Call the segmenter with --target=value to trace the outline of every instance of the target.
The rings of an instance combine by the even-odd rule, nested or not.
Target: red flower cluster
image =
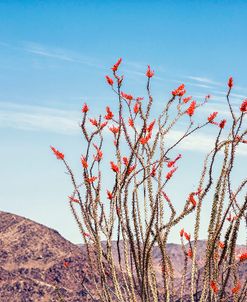
[[[219,241],[218,245],[222,250],[225,246],[224,242]]]
[[[194,195],[197,195],[193,192],[189,194],[189,196],[188,201],[192,203],[193,207],[196,207],[197,202],[196,201],[194,197]]]
[[[151,122],[145,130],[145,131],[152,132],[154,125],[156,121],[155,120]]]
[[[233,86],[233,79],[231,76],[228,81],[228,87],[231,89]]]
[[[62,160],[64,160],[64,154],[60,152],[52,146],[50,146],[51,149],[55,155],[56,155],[57,159]]]
[[[240,111],[243,112],[247,112],[247,99],[245,99],[242,103],[240,107]]]
[[[187,253],[187,255],[190,259],[191,258],[193,257],[193,253],[191,249],[189,249]]]
[[[82,112],[85,113],[89,111],[89,108],[87,104],[85,102],[82,108]]]
[[[140,108],[140,106],[138,102],[136,102],[133,109],[135,114],[137,114]]]
[[[182,157],[180,153],[173,161],[168,161],[167,166],[167,167],[171,168],[173,165],[174,167],[174,165],[176,162],[178,160]]]
[[[71,202],[79,203],[81,202],[77,199],[71,196],[68,196],[68,197]]]
[[[98,155],[94,156],[94,160],[99,162],[102,158],[103,157],[103,153],[99,148],[97,145],[93,144],[93,145],[95,148],[97,152],[97,154]]]
[[[233,294],[237,294],[241,288],[241,285],[239,281],[238,281],[235,287],[233,288],[231,289],[233,290],[231,290]]]
[[[187,114],[191,117],[194,113],[194,112],[196,105],[196,101],[192,101],[190,105],[186,111]]]
[[[98,178],[95,176],[89,178],[85,178],[86,182],[91,183],[92,183]]]
[[[126,167],[127,166],[129,161],[128,162],[128,158],[124,156],[123,159],[123,163]]]
[[[186,232],[183,233],[185,234],[183,234],[187,241],[190,241],[191,235]]]
[[[169,171],[166,175],[166,179],[169,180],[173,175],[177,169],[177,167]]]
[[[102,122],[104,123],[100,124],[100,129],[102,129],[106,126],[108,122]]]
[[[222,130],[224,128],[226,123],[226,119],[225,119],[221,120],[221,122],[219,124],[219,126]]]
[[[113,86],[113,82],[114,83],[112,79],[108,76],[105,76],[107,83],[111,86]]]
[[[109,126],[109,130],[115,135],[119,132],[119,127],[115,127],[113,124],[110,128]]]
[[[111,120],[114,116],[111,110],[109,109],[111,108],[107,106],[106,109],[107,115],[105,115],[105,119],[107,120]]]
[[[136,168],[136,164],[131,166],[130,166],[128,170],[127,171],[128,176],[130,174],[131,174],[132,171]]]
[[[130,127],[134,128],[132,127],[134,127],[134,123],[133,119],[129,118],[128,122]]]
[[[113,199],[113,195],[108,189],[107,191],[107,197],[108,195],[107,199],[112,200]]]
[[[247,252],[246,253],[242,253],[242,254],[238,256],[240,257],[238,257],[241,262],[247,260]]]
[[[111,164],[111,168],[114,172],[119,173],[119,169],[117,165],[115,164],[113,164],[115,163],[111,161],[110,164]]]
[[[82,155],[81,157],[81,161],[82,165],[84,168],[88,168],[88,164],[86,160],[86,157]]]
[[[151,172],[151,176],[154,177],[156,176],[156,169],[157,169],[155,164],[153,164]]]
[[[218,287],[215,281],[211,281],[210,286],[214,293],[217,294],[218,292]]]
[[[178,96],[181,97],[186,93],[185,86],[184,84],[181,84],[178,88],[172,91],[172,95],[174,96]]]
[[[65,261],[64,260],[63,264],[65,268],[68,268],[69,266],[69,262]]]
[[[121,59],[117,59],[119,60],[114,64],[112,68],[111,68],[113,72],[115,72],[119,69],[118,68],[122,61],[122,58],[119,58]]]
[[[98,125],[98,123],[96,119],[94,119],[90,118],[89,120],[92,125],[97,127]]]
[[[151,70],[150,66],[149,64],[146,72],[146,76],[149,78],[153,77],[154,73],[155,72]]]
[[[217,124],[218,123],[214,122],[214,120],[216,117],[218,113],[219,112],[213,112],[213,113],[209,115],[208,120],[208,122],[213,124]]]
[[[151,138],[152,133],[150,132],[149,131],[147,135],[140,138],[139,140],[142,145],[146,144]]]
[[[187,97],[183,98],[183,103],[185,103],[189,102],[192,98],[192,96]]]
[[[125,92],[121,92],[121,96],[129,101],[129,102],[133,100],[134,99],[132,95],[124,93]]]
[[[137,97],[136,100],[137,102],[138,100],[138,102],[143,100],[145,98],[141,97]]]

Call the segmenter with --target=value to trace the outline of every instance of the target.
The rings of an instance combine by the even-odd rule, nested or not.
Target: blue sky
[[[71,192],[71,186],[62,166],[56,162],[48,147],[52,144],[63,151],[74,169],[78,172],[79,160],[83,148],[83,144],[78,126],[81,106],[86,101],[90,106],[92,115],[102,112],[107,104],[114,108],[116,101],[109,88],[105,83],[104,76],[110,72],[109,68],[119,57],[123,58],[122,70],[126,79],[125,84],[126,90],[136,95],[142,95],[145,90],[145,73],[147,64],[151,65],[155,72],[152,85],[157,111],[161,108],[171,91],[181,83],[185,83],[189,94],[200,102],[207,93],[212,95],[211,101],[198,117],[206,117],[211,111],[218,111],[222,118],[228,118],[225,97],[227,79],[230,75],[234,77],[234,87],[232,98],[235,110],[247,95],[247,83],[246,72],[247,68],[246,51],[247,1],[100,1],[0,1],[0,131],[1,141],[0,156],[1,160],[0,179],[0,209],[22,215],[56,229],[64,236],[74,242],[81,242],[80,237],[66,203],[67,197]],[[176,193],[178,204],[188,192],[188,186],[195,188],[199,174],[200,162],[204,157],[215,131],[212,127],[188,142],[183,149],[184,161],[181,165],[181,172],[173,182],[179,184],[179,194],[177,186],[170,186],[170,191]],[[247,149],[243,147],[239,155],[241,159],[235,167],[237,180],[245,177],[242,162],[246,162]],[[176,233],[169,239],[174,242],[179,241]],[[242,243],[246,235],[242,231],[239,239]],[[196,163],[191,170],[191,159]],[[175,131],[182,131],[183,125]],[[204,212],[208,214],[208,204]],[[205,223],[209,217],[205,214]],[[201,238],[206,237],[202,231]]]

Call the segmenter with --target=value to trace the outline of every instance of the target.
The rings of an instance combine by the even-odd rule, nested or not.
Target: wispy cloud
[[[46,107],[25,105],[21,105],[14,103],[0,103],[0,128],[12,128],[27,131],[37,131],[55,133],[70,135],[75,135],[80,134],[79,124],[81,116],[79,112],[73,111],[63,110]],[[215,136],[207,134],[203,134],[195,134],[186,138],[178,147],[181,150],[187,150],[201,152],[208,152],[210,147],[214,147]],[[171,130],[167,137],[167,141],[168,145],[171,145],[184,135],[184,131],[180,130]],[[238,150],[238,154],[247,155],[247,146],[240,146]],[[105,135],[109,138],[112,138],[110,131],[106,129]]]
[[[193,76],[187,76],[186,78],[190,79],[191,80],[205,84],[209,84],[219,86],[223,86],[223,83],[217,82],[205,77]]]
[[[103,66],[99,61],[94,58],[85,56],[76,52],[69,50],[60,48],[50,47],[38,43],[30,42],[23,42],[22,50],[32,54],[45,57],[69,62],[82,64],[99,68],[102,68]]]
[[[63,134],[74,134],[78,133],[78,127],[77,120],[79,123],[79,117],[77,112],[54,109],[38,106],[20,105],[13,103],[0,103],[0,128],[13,128],[22,130],[37,131],[53,132]]]
[[[193,135],[189,136],[179,144],[177,148],[180,150],[187,150],[207,153],[214,147],[214,144],[216,137],[212,135],[201,134],[198,133]],[[174,143],[180,138],[181,138],[184,133],[183,131],[175,130],[171,130],[169,135],[167,139],[169,143]],[[247,155],[247,146],[243,144],[240,144],[236,152],[240,155]]]

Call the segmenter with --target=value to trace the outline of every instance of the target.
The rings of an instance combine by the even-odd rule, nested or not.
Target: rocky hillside
[[[92,277],[85,256],[80,248],[64,239],[58,232],[25,218],[8,213],[0,212],[0,301],[3,302],[53,302],[66,301],[70,302],[93,301],[88,295],[86,288],[90,289],[92,284],[90,281]],[[80,284],[84,278],[84,286]]]
[[[85,246],[78,246],[73,244],[66,240],[56,231],[22,217],[0,211],[0,302],[65,302],[100,301],[95,290],[93,278],[99,279],[89,267]],[[181,283],[181,276],[184,265],[184,256],[180,245],[174,244],[169,244],[167,249],[174,267],[175,284]],[[160,264],[161,255],[159,250],[156,246],[153,251],[153,259],[157,276],[161,286],[162,278]],[[206,245],[206,241],[198,241],[198,255],[197,262],[199,270],[203,265],[203,256]],[[243,283],[247,275],[247,263],[245,262],[239,268],[239,275]],[[188,295],[190,282],[190,274],[186,278],[186,294],[183,301],[191,301]],[[113,241],[113,254],[116,261],[118,261],[117,244]],[[239,246],[236,252],[243,252],[246,248],[243,246]],[[179,297],[179,291],[180,287],[176,286],[176,296]],[[191,262],[189,259],[188,266],[188,271],[190,271]],[[91,296],[90,293],[93,293],[94,301]],[[120,241],[120,249],[122,249],[122,244]]]

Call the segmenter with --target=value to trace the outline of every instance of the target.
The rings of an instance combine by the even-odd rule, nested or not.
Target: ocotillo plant
[[[243,193],[246,187],[247,179],[241,180],[237,187],[233,187],[231,180],[236,158],[236,152],[239,146],[247,143],[245,138],[247,131],[244,127],[244,120],[247,110],[247,99],[243,102],[235,113],[230,101],[230,94],[233,87],[233,78],[229,78],[226,98],[231,118],[217,121],[217,112],[213,112],[201,123],[197,125],[193,122],[194,113],[207,103],[211,96],[206,96],[203,102],[198,103],[186,94],[185,85],[181,85],[172,92],[162,111],[155,119],[151,118],[153,99],[151,91],[151,83],[154,74],[149,65],[146,72],[147,82],[146,88],[147,100],[122,91],[123,76],[118,75],[121,58],[112,68],[112,76],[106,76],[106,81],[118,100],[118,111],[114,112],[107,106],[105,115],[96,118],[88,117],[90,107],[85,103],[82,108],[82,121],[80,125],[86,148],[81,158],[82,180],[77,181],[63,153],[52,147],[54,154],[64,163],[73,185],[73,192],[69,198],[69,204],[85,244],[90,265],[95,274],[95,292],[90,294],[91,300],[110,301],[131,301],[135,302],[170,301],[183,301],[185,284],[189,274],[191,279],[190,292],[190,301],[244,301],[247,290],[247,283],[240,284],[238,274],[238,265],[247,259],[247,252],[236,256],[235,249],[241,221],[247,222],[247,196]],[[179,173],[178,164],[182,154],[171,156],[172,152],[192,134],[211,124],[215,125],[215,145],[207,154],[201,168],[201,173],[196,190],[188,191],[182,211],[178,211],[172,197],[167,195],[166,188],[167,183],[172,181],[174,173]],[[172,229],[188,215],[195,215],[194,233],[190,235],[182,228],[180,232],[181,246],[185,256],[184,269],[178,294],[174,287],[174,271],[172,262],[167,252],[167,240]],[[211,214],[208,226],[208,234],[206,251],[204,257],[204,265],[199,271],[197,263],[197,248],[203,200],[211,195]],[[184,132],[176,142],[169,145],[167,138],[176,124],[180,121],[183,116],[188,116],[188,125]],[[162,285],[158,282],[152,254],[154,246],[159,248],[161,256]],[[112,136],[114,143],[107,145],[107,150],[114,155],[107,168],[103,168],[105,135],[107,130]],[[115,233],[117,241],[118,262],[113,256],[112,244]],[[102,179],[109,177],[110,172],[113,176],[112,183],[103,189]],[[193,264],[188,272],[188,260]],[[176,112],[171,119],[170,111]],[[100,278],[100,282],[96,281],[96,276]],[[190,244],[185,245],[184,240]]]

